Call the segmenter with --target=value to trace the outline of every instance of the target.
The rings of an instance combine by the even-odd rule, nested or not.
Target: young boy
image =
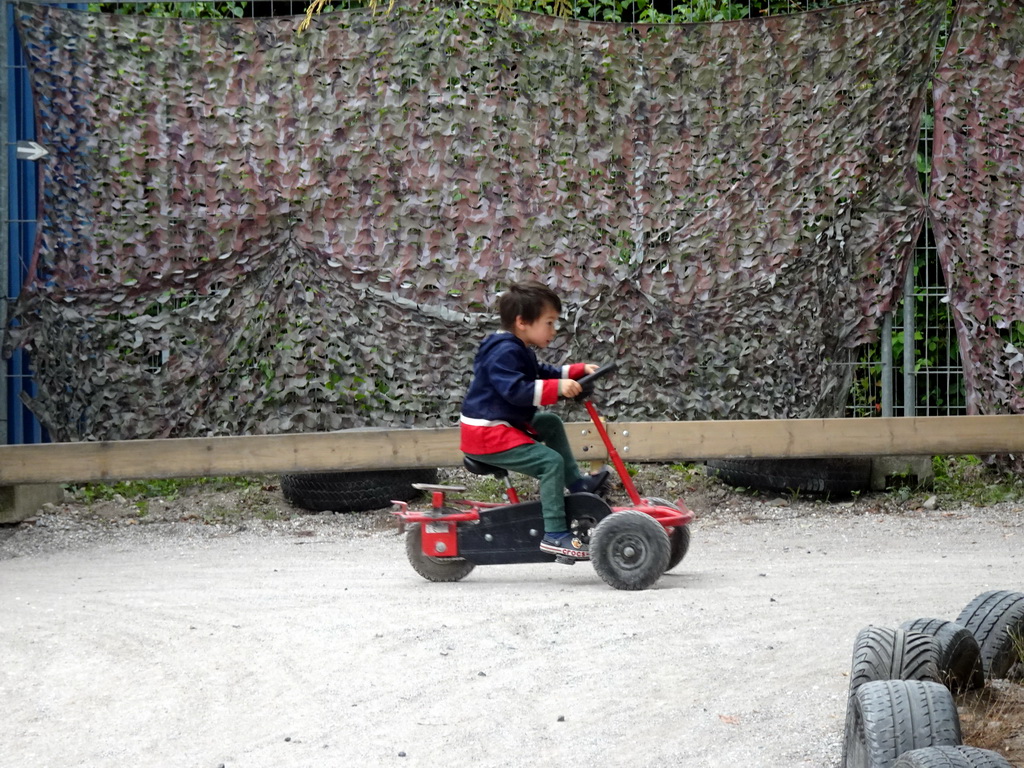
[[[502,330],[483,339],[474,362],[474,376],[463,404],[460,422],[461,450],[471,458],[539,479],[545,531],[539,549],[550,553],[583,560],[590,556],[585,545],[569,533],[564,503],[564,488],[574,492],[596,492],[608,477],[607,469],[592,476],[582,476],[571,451],[562,420],[554,413],[537,412],[538,406],[551,405],[560,397],[572,398],[583,391],[577,379],[595,371],[597,365],[578,363],[559,368],[539,362],[531,347],[546,348],[554,339],[561,310],[561,299],[550,289],[537,281],[512,285],[499,299],[498,307]]]

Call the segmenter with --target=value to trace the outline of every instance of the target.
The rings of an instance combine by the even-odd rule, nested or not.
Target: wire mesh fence
[[[939,262],[935,239],[930,223],[927,218],[917,243],[903,296],[883,331],[883,339],[859,351],[846,413],[850,416],[916,416],[961,415],[967,411],[963,372],[958,343],[948,302],[947,285]],[[932,119],[929,113],[922,127],[919,143],[918,161],[923,194],[927,194],[932,154]],[[891,396],[884,392],[891,387]]]

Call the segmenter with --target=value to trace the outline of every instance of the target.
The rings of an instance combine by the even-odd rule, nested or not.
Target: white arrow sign
[[[16,152],[17,159],[35,161],[49,155],[49,150],[41,145],[33,141],[18,141]]]

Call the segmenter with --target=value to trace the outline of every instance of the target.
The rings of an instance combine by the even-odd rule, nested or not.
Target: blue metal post
[[[12,165],[12,145],[10,140],[9,121],[12,112],[9,108],[11,84],[14,74],[12,64],[10,39],[13,23],[13,11],[7,0],[0,0],[0,60],[3,64],[3,71],[0,77],[0,153],[0,216],[4,217],[0,224],[0,286],[3,292],[0,296],[0,351],[5,343],[8,318],[8,304],[11,293],[10,254],[8,231],[11,225],[9,193],[10,185],[9,171]],[[0,402],[2,406],[0,413],[0,444],[8,444],[10,440],[9,417],[12,405],[9,383],[9,363],[0,355]]]
[[[10,305],[18,296],[30,262],[36,231],[37,209],[37,165],[33,162],[17,159],[17,141],[35,139],[34,113],[31,89],[20,44],[14,24],[14,6],[7,0],[0,0],[0,56],[4,69],[0,82],[0,143],[4,151],[0,153],[0,212],[4,217],[0,231],[0,285],[3,289],[0,306],[0,342],[6,335]],[[34,393],[35,384],[32,380],[26,352],[18,350],[9,358],[0,361],[0,444],[41,443],[46,438],[39,422],[21,402],[21,392]]]

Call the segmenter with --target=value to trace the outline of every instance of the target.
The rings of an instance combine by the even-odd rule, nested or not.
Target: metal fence
[[[36,169],[31,161],[22,157],[27,147],[22,143],[35,137],[32,98],[23,55],[14,30],[13,5],[7,0],[0,0],[0,18],[4,19],[0,32],[0,60],[4,69],[0,76],[0,143],[4,150],[0,155],[0,252],[0,284],[4,289],[0,303],[0,340],[7,323],[8,305],[17,296],[27,271],[36,229]],[[4,361],[0,381],[0,442],[14,444],[43,442],[45,434],[37,419],[21,402],[21,393],[35,394],[28,356],[20,350]]]
[[[918,243],[905,294],[895,312],[887,318],[880,342],[857,351],[846,415],[853,417],[913,415],[954,415],[966,412],[962,369],[932,232],[927,223]],[[0,82],[0,140],[6,151],[0,154],[0,234],[0,280],[6,291],[0,304],[0,328],[6,328],[8,304],[16,298],[27,272],[36,225],[36,170],[31,160],[18,158],[18,144],[34,138],[32,101],[25,66],[13,22],[13,8],[10,0],[0,0],[0,12],[4,21],[0,34],[0,60],[4,69]],[[696,21],[798,12],[843,3],[778,0],[732,2],[728,0],[636,0],[620,11],[622,20],[639,22],[655,20]],[[232,0],[144,0],[140,2],[60,5],[93,11],[178,16],[263,17],[305,13],[307,1],[239,2]],[[21,403],[22,392],[31,396],[34,388],[28,356],[20,350],[4,362],[0,383],[0,444],[42,443],[48,438],[32,413]],[[547,0],[528,4],[529,9],[554,12],[570,4],[573,16],[610,20],[595,14],[596,4],[579,0]],[[926,192],[931,153],[931,115],[922,129],[920,152],[922,189]],[[363,7],[370,3],[340,0],[324,10]],[[494,3],[475,4],[484,13],[494,13]],[[381,0],[379,7],[386,8],[389,0]],[[524,7],[523,0],[515,0],[517,7]]]
[[[958,343],[947,299],[947,286],[939,263],[934,235],[927,218],[915,250],[914,259],[908,274],[903,296],[894,312],[887,318],[879,343],[860,349],[846,411],[848,416],[916,416],[961,415],[966,413],[966,396]],[[932,126],[930,113],[922,129],[919,146],[920,177],[925,195],[931,166]]]

